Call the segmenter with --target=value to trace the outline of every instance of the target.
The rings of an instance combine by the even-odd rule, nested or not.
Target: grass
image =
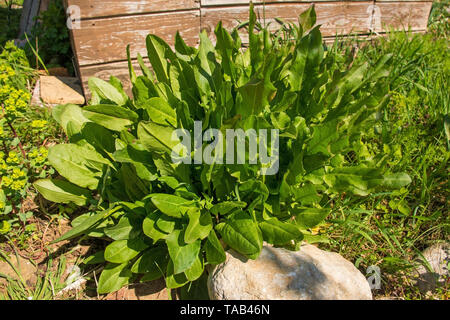
[[[426,247],[439,242],[449,241],[450,221],[449,159],[450,155],[449,128],[449,83],[450,77],[448,0],[435,2],[430,16],[429,33],[424,35],[405,32],[392,32],[385,38],[379,38],[367,43],[356,43],[360,47],[355,59],[374,63],[380,55],[391,52],[394,56],[393,68],[389,78],[391,102],[384,111],[382,123],[366,134],[363,141],[367,160],[379,153],[387,154],[384,165],[394,172],[407,172],[412,178],[411,185],[396,192],[384,192],[373,194],[367,199],[349,198],[343,194],[333,201],[334,210],[323,230],[328,238],[328,242],[321,244],[322,248],[338,252],[351,261],[364,273],[370,265],[380,266],[382,279],[381,289],[373,292],[378,296],[392,296],[405,299],[422,299],[427,298],[450,299],[450,286],[442,288],[430,296],[418,291],[414,283],[415,260]],[[8,26],[0,35],[0,47],[5,39],[17,37],[20,9],[9,9],[0,1],[0,24]],[[20,281],[15,280],[11,284],[12,291],[8,292],[9,298],[25,298],[37,292],[43,297],[53,297],[46,282],[40,283],[37,290],[31,291]],[[349,55],[354,43],[345,43],[331,49],[344,51]],[[19,240],[26,237],[16,235]],[[50,135],[57,136],[57,130]]]
[[[348,198],[343,195],[334,202],[335,211],[329,219],[330,242],[323,247],[338,252],[351,261],[364,273],[370,265],[380,266],[383,286],[374,294],[392,296],[407,299],[420,299],[427,298],[450,299],[450,285],[430,296],[418,291],[414,284],[415,260],[423,249],[435,243],[449,241],[450,222],[449,209],[450,205],[449,178],[449,136],[448,132],[450,63],[448,41],[448,18],[439,22],[430,21],[430,33],[423,35],[406,32],[391,32],[387,38],[379,38],[360,48],[356,59],[374,63],[381,54],[390,53],[394,54],[393,68],[388,79],[392,98],[390,104],[384,111],[382,124],[366,134],[364,141],[368,159],[382,152],[388,157],[384,165],[394,172],[406,172],[412,177],[412,184],[398,192],[389,192],[374,194],[366,201]],[[445,6],[437,5],[447,13],[448,0]],[[434,15],[439,18],[446,15],[435,11]]]

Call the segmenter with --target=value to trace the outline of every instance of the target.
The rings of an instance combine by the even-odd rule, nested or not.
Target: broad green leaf
[[[103,263],[107,260],[104,259],[104,250],[100,250],[102,251],[97,251],[97,252],[89,256],[83,260],[83,263],[87,265],[98,264]]]
[[[90,120],[86,118],[83,114],[82,108],[77,105],[69,104],[64,105],[60,105],[53,107],[52,111],[52,115],[55,120],[59,123],[69,137],[75,134],[80,132],[82,128],[85,123],[90,122]]]
[[[89,78],[88,82],[91,92],[95,92],[100,98],[102,100],[106,100],[114,103],[119,106],[127,104],[127,99],[125,99],[119,91],[114,86],[107,82],[103,80],[96,78]]]
[[[138,131],[137,131],[140,142],[150,151],[166,153],[170,155],[172,151],[176,145],[180,144],[180,140],[178,138],[172,139],[174,128],[164,126],[149,122],[149,123],[140,122],[138,126]]]
[[[114,263],[124,263],[131,260],[135,257],[142,251],[148,247],[139,237],[134,239],[124,240],[118,240],[113,242],[106,247],[104,255],[106,261]]]
[[[178,288],[183,286],[184,285],[189,281],[184,273],[180,273],[176,274],[174,272],[174,266],[172,260],[170,260],[167,266],[166,274],[166,278],[165,279],[167,288],[172,289]]]
[[[217,215],[226,215],[234,210],[241,208],[245,208],[247,204],[247,203],[240,201],[226,201],[213,205],[210,210],[212,214]]]
[[[36,189],[46,199],[58,203],[74,203],[79,206],[85,205],[87,201],[90,196],[90,192],[71,183],[62,180],[48,179],[42,179],[33,183],[33,185]]]
[[[186,229],[184,239],[186,243],[192,243],[198,239],[202,239],[206,238],[209,234],[213,226],[211,217],[210,213],[206,211],[200,212],[200,210],[195,208],[187,211],[187,214],[189,218],[189,223]]]
[[[206,253],[206,261],[211,264],[219,264],[224,262],[226,258],[225,252],[214,230],[211,230],[211,231],[205,243],[204,248],[204,249]]]
[[[147,112],[152,122],[162,125],[170,125],[176,128],[177,124],[177,116],[175,110],[163,99],[159,97],[155,97],[150,99],[141,105]]]
[[[302,240],[302,234],[296,226],[292,224],[282,222],[275,218],[270,219],[265,221],[260,222],[259,226],[262,232],[264,240],[272,244],[279,245],[283,245],[288,243],[292,240]]]
[[[114,240],[124,240],[131,239],[138,235],[142,231],[138,228],[140,223],[140,219],[132,218],[128,215],[123,215],[120,219],[118,223],[112,227],[106,228],[104,231],[107,236]]]
[[[296,208],[292,209],[291,213],[295,216],[296,222],[301,226],[308,228],[312,228],[321,223],[329,214],[331,210],[330,209],[308,208],[303,208],[299,207],[301,208]]]
[[[246,212],[241,211],[231,216],[233,217],[217,225],[216,228],[221,235],[223,240],[232,248],[252,259],[256,259],[259,255],[262,248],[262,238],[257,225]]]
[[[81,187],[93,190],[97,188],[102,172],[104,165],[112,166],[110,162],[94,150],[73,144],[62,144],[51,147],[49,150],[48,157],[50,163],[58,172],[62,176],[71,182]]]
[[[159,82],[163,82],[169,85],[168,64],[168,60],[176,60],[176,56],[166,42],[160,38],[155,35],[148,35],[146,41],[147,49],[148,53],[148,57],[155,72],[157,78]]]
[[[127,284],[128,284],[132,274],[128,267],[127,263],[120,264],[116,264],[108,263],[102,272],[99,279],[97,291],[100,294],[104,294],[113,292],[117,291]]]
[[[174,230],[166,239],[166,243],[168,248],[169,254],[173,263],[173,270],[174,274],[178,274],[188,269],[192,266],[196,259],[199,253],[201,244],[200,240],[195,241],[189,244],[184,242],[184,231],[180,230]]]
[[[184,273],[186,277],[189,281],[194,281],[198,279],[203,273],[204,269],[204,265],[201,257],[199,255],[197,258],[189,269],[185,270]]]
[[[169,260],[169,256],[166,248],[162,246],[153,247],[145,251],[143,255],[134,263],[131,269],[133,273],[145,274],[145,281],[151,281],[150,278],[153,280],[157,279],[163,276],[168,264]]]
[[[138,115],[134,112],[126,108],[114,105],[108,105],[105,104],[101,105],[94,105],[88,106],[83,108],[83,115],[88,119],[98,124],[103,126],[108,129],[115,131],[122,131],[132,124],[138,120]]]
[[[176,218],[181,218],[189,208],[193,207],[192,201],[182,198],[178,196],[167,194],[152,194],[151,199],[152,203],[163,213],[169,216]]]
[[[167,237],[167,236],[168,235],[158,228],[157,228],[156,224],[157,220],[161,217],[162,214],[157,212],[158,211],[155,211],[151,213],[144,219],[143,224],[143,232],[155,242],[159,240],[164,239]]]
[[[62,236],[56,240],[55,240],[51,243],[54,243],[70,239],[76,237],[85,233],[90,229],[94,227],[103,220],[107,218],[110,215],[117,211],[120,208],[116,208],[114,209],[106,210],[95,214],[84,220],[83,221],[80,225],[78,225],[70,230]]]

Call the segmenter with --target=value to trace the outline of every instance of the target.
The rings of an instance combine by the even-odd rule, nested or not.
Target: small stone
[[[372,300],[372,294],[368,282],[362,273],[351,263],[338,254],[321,250],[314,246],[305,244],[296,252],[264,245],[258,260],[250,260],[232,250],[228,251],[226,260],[223,264],[217,265],[208,277],[208,290],[211,299],[216,300],[346,300]]]
[[[77,78],[66,77],[46,76],[40,76],[40,96],[43,102],[49,104],[53,105],[62,104],[66,104],[70,103],[72,104],[83,105],[85,102],[81,87]]]
[[[450,243],[440,243],[425,249],[422,253],[423,256],[429,264],[432,270],[428,270],[424,264],[417,267],[418,278],[416,283],[419,289],[423,293],[432,292],[438,287],[444,286],[446,281],[450,281],[448,268],[450,261]]]

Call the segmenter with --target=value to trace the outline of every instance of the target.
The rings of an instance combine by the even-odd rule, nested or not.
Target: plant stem
[[[22,155],[25,161],[26,158],[26,155],[19,137],[18,136],[14,128],[10,122],[8,120],[7,122],[8,124],[14,136],[14,137],[18,139],[18,145],[21,151]]]

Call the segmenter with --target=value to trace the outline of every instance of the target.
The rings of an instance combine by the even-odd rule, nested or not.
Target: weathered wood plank
[[[88,79],[91,77],[96,77],[108,81],[110,76],[114,76],[118,78],[122,83],[125,90],[130,97],[132,95],[131,88],[131,84],[129,76],[128,63],[127,61],[122,61],[101,65],[97,65],[80,67],[81,79],[82,84],[85,96],[88,98],[91,96],[88,86]],[[143,75],[137,61],[133,61],[133,66],[137,75]],[[147,66],[151,67],[150,64],[146,58]]]
[[[80,9],[81,19],[112,16],[132,14],[140,14],[158,12],[193,9],[199,7],[199,3],[198,0],[143,0],[139,1],[109,0],[96,1],[88,0],[68,0],[68,5],[77,5]]]
[[[383,2],[376,1],[375,6],[379,8],[381,27],[377,26],[377,31],[383,31],[387,28],[392,27],[399,30],[411,28],[411,30],[427,30],[428,19],[432,4],[432,2],[393,2],[389,1]]]
[[[300,3],[305,2],[303,3],[314,2],[331,2],[331,0],[317,0],[311,1],[291,0],[200,0],[201,4],[202,7],[213,6],[225,6],[229,5],[248,4],[252,1],[255,4],[260,4],[267,3],[265,4],[276,3]],[[358,1],[366,1],[364,0],[348,0],[353,2]],[[413,0],[401,0],[404,1],[415,1]]]
[[[118,61],[126,59],[126,46],[131,43],[131,53],[134,58],[138,52],[145,56],[147,55],[145,39],[148,34],[155,34],[162,38],[173,46],[176,32],[179,31],[182,36],[189,45],[196,45],[200,28],[200,22],[198,14],[196,10],[190,11],[132,16],[118,17],[107,19],[81,20],[81,29],[74,29],[73,33],[75,48],[80,66],[109,62]]]
[[[426,30],[428,15],[432,2],[376,2],[375,4],[371,1],[342,1],[340,2],[319,2],[315,4],[317,19],[317,24],[322,25],[321,30],[323,36],[330,36],[354,33],[367,33],[371,31],[382,32],[387,27],[401,29],[405,26],[410,26],[412,30]],[[225,28],[231,29],[239,25],[239,23],[248,20],[248,5],[241,6],[201,8],[202,20],[202,26],[212,37],[216,23],[221,20]],[[272,28],[276,29],[279,25],[273,18],[280,18],[287,22],[297,22],[297,16],[309,7],[311,3],[272,3],[265,5],[265,23],[271,23]],[[263,21],[263,5],[256,5],[255,10],[260,20]],[[242,34],[244,43],[248,38],[243,30]]]

